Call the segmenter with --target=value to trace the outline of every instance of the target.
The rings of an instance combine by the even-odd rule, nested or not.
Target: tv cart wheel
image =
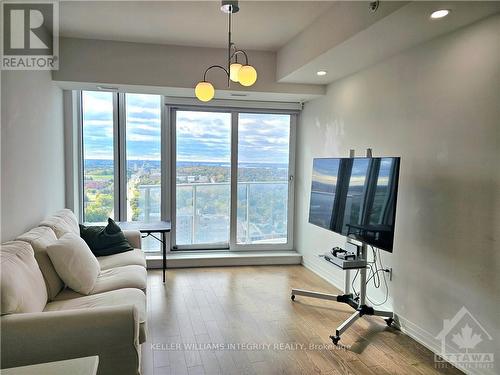
[[[291,296],[291,300],[294,301],[295,299],[295,295],[292,294]]]
[[[340,341],[340,336],[330,336],[331,339],[334,345],[338,346],[338,342]]]
[[[391,327],[394,321],[394,319],[392,318],[386,318],[388,319],[384,319],[388,327]]]

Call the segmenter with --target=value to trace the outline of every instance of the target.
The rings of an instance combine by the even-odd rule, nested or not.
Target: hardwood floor
[[[261,266],[257,267],[236,267],[173,269],[167,271],[167,284],[162,284],[161,271],[148,271],[148,321],[149,335],[148,342],[142,345],[143,375],[258,374],[432,374],[442,373],[461,374],[457,369],[434,369],[433,353],[395,329],[387,327],[382,318],[370,317],[359,320],[342,337],[343,344],[351,347],[347,349],[339,349],[333,346],[329,338],[339,323],[353,312],[348,306],[332,302],[316,300],[298,296],[294,303],[290,299],[290,288],[298,287],[333,293],[339,293],[330,284],[302,266]]]

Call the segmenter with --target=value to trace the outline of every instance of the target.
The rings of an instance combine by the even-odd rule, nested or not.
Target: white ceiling
[[[61,1],[60,6],[60,32],[62,36],[71,37],[135,42],[209,47],[225,47],[227,43],[227,15],[220,12],[220,1]],[[240,11],[233,16],[233,39],[241,49],[276,50],[285,44],[310,24],[327,9],[333,5],[332,1],[240,1]]]
[[[228,90],[218,89],[217,98],[229,98],[236,93],[239,99],[284,101],[306,101],[322,93],[310,93],[311,87],[318,88],[391,57],[404,50],[425,42],[500,11],[500,1],[383,1],[375,15],[369,11],[368,1],[252,1],[240,0],[240,11],[234,17],[233,39],[241,49],[276,51],[276,59],[265,60],[264,67],[259,67],[260,72],[270,72],[263,82],[274,86],[274,90],[251,91],[241,87]],[[67,37],[202,47],[227,47],[227,15],[221,12],[219,1],[66,1],[61,2],[60,16],[61,35]],[[162,87],[137,86],[137,78],[133,73],[110,80],[107,74],[104,81],[85,80],[94,87],[96,82],[117,85],[121,88],[131,84],[127,91],[156,92],[172,96],[193,96],[190,74],[181,75],[190,82],[179,84],[178,76],[168,77]],[[438,8],[451,9],[450,16],[440,20],[430,20],[429,15]],[[169,68],[175,71],[191,69],[184,58]],[[197,50],[198,62],[204,62],[204,57],[219,52],[208,50]],[[81,78],[74,80],[70,74],[62,80],[82,86]],[[329,73],[321,78],[315,74],[323,69]],[[147,62],[152,70],[155,66],[154,59]],[[260,53],[274,56],[274,54],[254,51],[254,55]],[[196,67],[195,75],[205,68]],[[145,77],[153,73],[144,70]],[[240,98],[242,92],[246,98]]]
[[[290,83],[327,84],[384,60],[418,44],[423,43],[439,36],[496,13],[500,12],[500,1],[414,1],[408,3],[365,29],[355,33],[323,53],[316,56],[308,56],[308,62],[283,77],[280,77],[279,82]],[[436,9],[448,9],[452,12],[445,18],[437,20],[431,20],[429,16]],[[316,72],[320,70],[327,71],[327,75],[319,77]],[[278,53],[278,64],[281,57]],[[300,49],[300,45],[293,47]]]

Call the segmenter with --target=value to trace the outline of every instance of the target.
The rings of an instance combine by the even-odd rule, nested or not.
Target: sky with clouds
[[[183,161],[230,162],[231,117],[229,113],[189,111],[178,111],[176,133],[177,159]],[[290,119],[290,115],[264,114],[240,114],[238,134],[239,143],[238,160],[244,163],[287,163],[288,159]],[[160,95],[126,94],[127,159],[132,160],[160,160],[160,124],[161,112]],[[112,93],[104,92],[82,92],[83,116],[84,154],[85,159],[113,159],[113,116]]]

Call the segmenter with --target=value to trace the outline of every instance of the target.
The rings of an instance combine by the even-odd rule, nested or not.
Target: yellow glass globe
[[[238,82],[239,80],[239,72],[242,66],[242,64],[236,63],[232,63],[230,66],[230,79],[234,82]]]
[[[239,70],[238,76],[239,80],[239,83],[244,86],[250,86],[254,84],[256,82],[257,78],[257,72],[254,67],[253,67],[249,65],[243,65]]]
[[[208,82],[202,81],[197,84],[195,88],[195,94],[196,96],[200,101],[207,102],[214,98],[215,90],[212,84]]]

